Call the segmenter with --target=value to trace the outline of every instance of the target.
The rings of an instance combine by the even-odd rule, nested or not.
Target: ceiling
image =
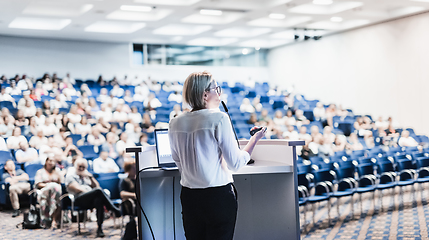
[[[293,42],[295,35],[321,36],[422,12],[429,11],[429,0],[119,0],[0,0],[0,35],[86,40],[97,41],[148,43],[212,46],[237,46],[263,48],[272,48]]]

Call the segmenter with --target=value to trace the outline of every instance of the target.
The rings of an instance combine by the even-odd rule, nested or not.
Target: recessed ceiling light
[[[143,12],[150,12],[152,9],[152,7],[146,6],[127,5],[121,5],[120,9],[124,11],[128,11]]]
[[[259,51],[260,49],[260,47],[258,46],[254,48],[256,49],[255,50]]]
[[[313,4],[320,5],[329,5],[333,3],[333,0],[313,0]]]
[[[208,9],[201,9],[200,12],[200,14],[205,15],[218,16],[222,15],[222,11],[218,10]]]
[[[285,17],[285,15],[283,14],[275,13],[271,13],[270,15],[269,13],[269,18],[274,19],[284,19]]]
[[[134,23],[115,21],[98,21],[88,26],[83,30],[86,32],[90,32],[111,33],[117,33],[126,34],[135,32],[143,28],[147,24],[143,23]]]
[[[26,29],[45,30],[60,30],[62,29],[71,23],[71,19],[63,19],[41,18],[31,18],[17,17],[7,26],[10,28]]]
[[[343,18],[339,17],[332,17],[329,19],[333,22],[342,22],[343,20]]]
[[[243,50],[242,48],[242,53],[243,55],[247,55],[249,52],[250,51],[246,48],[244,48]]]

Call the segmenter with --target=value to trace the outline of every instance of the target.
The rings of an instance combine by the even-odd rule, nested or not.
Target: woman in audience
[[[66,144],[65,140],[69,133],[65,127],[61,127],[59,130],[59,133],[54,135],[54,139],[57,147],[63,148],[67,145]]]
[[[39,107],[36,111],[35,118],[37,125],[40,126],[44,124],[45,122],[45,118],[46,118],[44,114],[43,115],[43,110],[40,108]]]
[[[286,120],[283,115],[283,112],[280,110],[276,110],[273,120],[274,124],[279,127],[284,127],[285,123],[286,125]]]
[[[346,146],[346,140],[344,135],[340,136],[342,135],[337,135],[335,139],[333,144],[332,149],[335,152],[344,151]]]
[[[45,116],[49,116],[50,114],[50,108],[51,110],[50,102],[48,100],[44,100],[46,101],[43,101],[42,107],[42,111]]]
[[[334,143],[335,139],[336,139],[336,135],[333,133],[332,132],[332,128],[330,126],[326,126],[323,130],[323,135],[330,144]]]
[[[34,101],[32,101],[26,100],[25,105],[22,109],[23,111],[24,117],[28,118],[29,117],[34,116],[37,110],[35,106],[34,105]]]
[[[87,138],[87,142],[91,145],[100,146],[106,141],[105,137],[100,133],[99,129],[95,126],[91,128],[91,134],[89,134]]]
[[[80,123],[76,123],[75,126],[75,133],[77,134],[81,134],[82,138],[91,132],[91,124],[88,123],[86,116],[82,116]]]
[[[141,124],[142,120],[142,116],[138,111],[137,107],[136,106],[132,106],[131,111],[132,112],[128,114],[128,119],[132,121],[132,122],[137,124]]]
[[[349,144],[347,145],[347,149],[354,151],[358,150],[362,150],[363,149],[363,145],[360,143],[356,134],[357,133],[351,133],[349,137]]]
[[[8,137],[7,141],[7,145],[9,149],[13,149],[15,150],[19,149],[19,146],[20,142],[24,142],[28,144],[28,142],[25,136],[21,135],[21,128],[19,127],[15,127],[12,133],[12,136]]]
[[[318,150],[318,154],[319,156],[325,158],[334,155],[334,152],[332,148],[332,143],[329,137],[323,136],[325,137],[320,138],[319,146]]]
[[[153,132],[155,128],[154,127],[152,124],[152,121],[149,114],[148,113],[144,113],[143,116],[143,121],[140,126],[141,126],[142,130],[145,132],[149,133]]]
[[[248,98],[245,98],[242,100],[242,104],[240,106],[240,111],[243,112],[251,113],[255,112],[255,109]]]
[[[31,137],[29,143],[30,147],[34,148],[38,150],[39,150],[42,145],[47,145],[48,143],[48,139],[44,136],[43,131],[44,130],[40,130],[42,129],[38,130],[37,134]]]
[[[71,160],[74,156],[83,157],[83,153],[78,149],[76,145],[73,144],[73,140],[72,137],[69,136],[65,138],[66,145],[64,149],[64,153],[67,158],[71,161]]]
[[[24,115],[24,113],[22,109],[18,109],[18,110],[15,117],[15,126],[21,127],[22,126],[28,126],[29,122],[27,118]]]
[[[139,141],[136,145],[136,146],[140,146],[145,147],[151,145],[148,142],[148,137],[146,133],[141,133],[139,140]]]
[[[80,122],[81,119],[81,115],[77,112],[78,108],[76,105],[72,105],[70,108],[70,110],[68,114],[67,113],[68,120],[69,118],[70,123],[74,124]]]
[[[398,142],[399,146],[404,147],[414,147],[419,145],[417,141],[412,137],[410,135],[409,131],[405,130],[403,130],[400,137]]]
[[[289,109],[286,113],[285,119],[285,123],[286,125],[290,125],[295,126],[296,124],[296,120],[294,116],[293,117],[293,112],[290,110]]]
[[[61,211],[59,198],[60,198],[62,190],[61,185],[62,180],[63,182],[63,177],[60,172],[56,168],[56,162],[53,155],[50,155],[46,160],[43,168],[37,171],[35,178],[35,187],[40,190],[37,196],[40,207],[42,224],[44,228],[50,228],[51,226],[59,228],[60,212]]]
[[[125,215],[129,215],[130,217],[130,222],[135,220],[134,219],[136,215],[137,216],[136,200],[137,200],[135,192],[136,180],[136,170],[135,163],[126,161],[124,164],[124,170],[127,175],[127,177],[122,180],[119,187],[121,199],[122,199],[122,206],[123,214]]]
[[[72,134],[76,133],[75,132],[74,124],[70,121],[68,114],[64,114],[61,121],[61,128],[64,128],[66,132],[68,132]]]
[[[317,121],[323,122],[326,121],[326,111],[322,103],[320,102],[318,102],[313,110],[314,120]]]
[[[299,126],[304,125],[310,124],[310,122],[304,115],[302,110],[298,109],[295,112],[296,125],[299,127]]]
[[[95,126],[101,133],[105,133],[109,132],[110,127],[111,129],[111,124],[106,121],[103,117],[100,117],[98,120],[97,124]]]

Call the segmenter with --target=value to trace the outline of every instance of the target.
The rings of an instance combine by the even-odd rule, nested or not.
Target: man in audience
[[[28,174],[24,172],[24,171],[20,169],[16,169],[16,167],[12,159],[6,161],[4,168],[5,172],[2,174],[2,178],[5,182],[10,184],[9,191],[10,200],[12,205],[13,211],[12,217],[17,217],[20,213],[20,207],[18,195],[23,194],[27,194],[30,190],[30,183],[28,182],[29,178]]]
[[[30,164],[39,163],[39,157],[36,149],[32,148],[30,148],[27,142],[20,142],[19,145],[20,146],[19,150],[16,151],[15,156],[17,162],[20,163],[25,163],[26,165]]]
[[[113,159],[109,158],[108,153],[107,151],[101,150],[99,157],[100,158],[96,158],[93,162],[93,169],[95,173],[102,173],[119,172],[120,170],[118,166]]]
[[[116,149],[117,134],[116,136],[113,132],[109,132],[106,136],[106,141],[101,147],[101,151],[106,151],[108,152],[108,156],[113,159],[115,159],[120,156],[119,155]]]
[[[75,171],[68,171],[65,180],[65,184],[68,191],[74,195],[75,199],[75,205],[84,208],[96,208],[97,223],[98,227],[96,237],[103,237],[105,236],[102,229],[102,225],[104,220],[104,206],[108,210],[113,211],[118,218],[121,212],[111,201],[110,199],[100,187],[98,182],[91,173],[87,171],[88,164],[86,160],[82,158],[77,158],[74,164]]]
[[[417,141],[412,137],[410,135],[409,131],[405,130],[403,130],[401,134],[401,137],[399,139],[399,143],[398,141],[399,146],[404,147],[414,147],[419,145]]]

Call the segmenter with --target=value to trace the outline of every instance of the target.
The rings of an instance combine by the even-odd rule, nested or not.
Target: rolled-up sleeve
[[[217,140],[224,159],[227,164],[228,168],[233,171],[238,171],[241,167],[245,166],[250,159],[250,156],[248,152],[239,149],[231,124],[227,115],[224,114],[215,130],[215,135]]]

